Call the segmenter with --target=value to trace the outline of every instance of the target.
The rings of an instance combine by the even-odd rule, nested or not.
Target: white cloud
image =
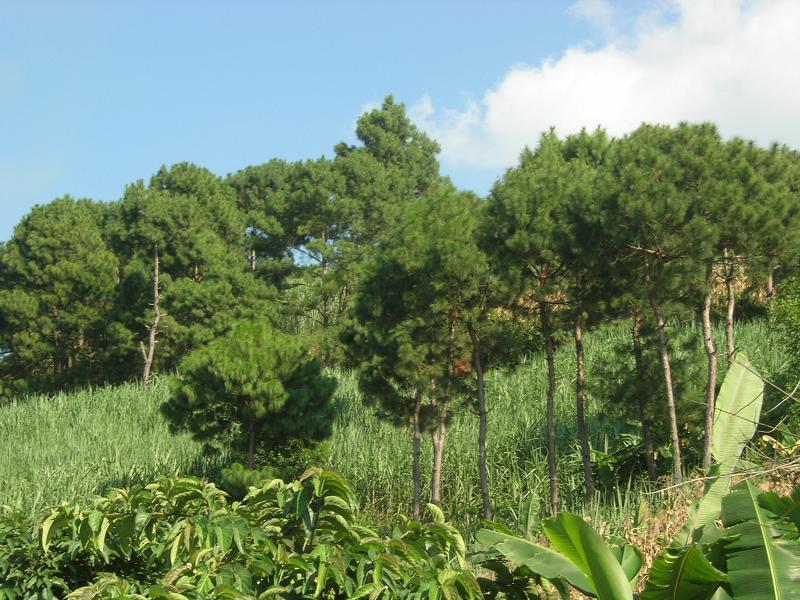
[[[572,47],[559,58],[536,65],[513,65],[496,87],[485,92],[479,101],[469,100],[460,108],[437,108],[426,95],[410,109],[417,123],[442,143],[445,166],[496,169],[512,166],[524,145],[535,145],[541,133],[554,125],[561,135],[601,125],[613,135],[622,135],[646,121],[673,124],[683,120],[716,122],[725,136],[740,135],[767,144],[776,140],[800,148],[800,79],[797,75],[800,56],[800,2],[793,0],[673,0],[655,11],[640,16],[628,37],[615,36],[600,48]],[[601,0],[579,2],[574,10],[584,17],[602,21],[610,15],[611,8]]]
[[[608,0],[578,0],[570,6],[569,12],[575,16],[585,20],[592,26],[609,36],[615,34],[614,13],[614,9]]]

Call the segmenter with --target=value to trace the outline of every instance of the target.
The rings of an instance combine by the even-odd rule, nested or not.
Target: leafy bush
[[[249,492],[242,502],[230,502],[215,485],[192,479],[162,479],[150,485],[115,490],[106,497],[97,497],[90,511],[65,504],[45,512],[35,524],[6,513],[0,524],[0,598],[57,598],[68,592],[70,598],[239,598],[272,597],[278,599],[312,598],[458,598],[480,598],[477,580],[466,567],[464,540],[436,506],[428,506],[432,521],[424,523],[405,519],[385,537],[356,523],[354,494],[337,474],[314,469],[290,484],[274,478]]]
[[[253,469],[249,469],[240,463],[233,463],[228,467],[222,469],[221,474],[220,486],[233,500],[242,500],[247,494],[251,487],[260,487],[266,482],[276,478],[274,470],[268,466],[259,470]]]
[[[769,312],[770,324],[776,334],[790,347],[796,348],[800,347],[800,278],[795,277],[781,284],[780,293],[771,303]]]

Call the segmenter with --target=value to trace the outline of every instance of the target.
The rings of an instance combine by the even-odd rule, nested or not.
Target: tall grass
[[[110,488],[150,480],[161,474],[188,473],[206,474],[215,471],[221,458],[216,460],[203,458],[200,445],[187,434],[172,435],[158,409],[168,393],[165,381],[155,379],[149,393],[145,395],[140,384],[128,384],[116,387],[87,388],[78,392],[25,398],[0,407],[0,505],[9,505],[16,509],[33,512],[45,506],[63,502],[84,501]]]
[[[31,397],[0,407],[0,437],[4,446],[0,458],[0,503],[31,512],[53,503],[83,499],[114,486],[149,480],[160,474],[177,473],[207,475],[216,473],[226,457],[203,458],[201,446],[187,434],[172,435],[158,409],[168,394],[166,383],[157,380],[147,396],[137,384],[87,389],[77,393]],[[488,447],[491,491],[497,517],[509,523],[524,521],[526,514],[537,514],[547,496],[544,408],[546,370],[543,356],[537,353],[512,370],[490,372],[487,382],[487,399],[491,408]],[[362,403],[353,373],[338,371],[339,387],[335,397],[336,414],[329,466],[343,473],[359,494],[366,517],[380,524],[393,515],[410,513],[411,432],[382,422]],[[583,500],[582,475],[575,428],[573,347],[566,340],[557,353],[557,379],[556,412],[560,481],[563,509],[584,513],[613,533],[637,519],[641,494],[652,486],[634,478],[620,478],[600,492],[588,506]],[[457,409],[449,430],[443,468],[443,505],[450,518],[467,529],[479,523],[480,497],[476,448],[478,433],[477,418],[464,404]],[[587,420],[592,446],[598,450],[613,448],[620,433],[633,427],[612,398],[598,397],[598,388],[591,388],[587,406]],[[620,360],[628,360],[628,325],[621,323],[599,328],[585,338],[588,378]],[[737,330],[738,344],[766,374],[779,373],[786,360],[780,351],[770,346],[764,321],[739,323]],[[690,349],[675,348],[676,357],[692,355],[699,373],[704,369],[701,332],[695,324],[674,325],[672,331],[678,337],[691,340]],[[423,444],[423,475],[431,469],[430,443]],[[715,332],[722,350],[723,331]],[[691,401],[702,402],[700,393]]]

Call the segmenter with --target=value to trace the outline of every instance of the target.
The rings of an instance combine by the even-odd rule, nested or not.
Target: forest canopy
[[[677,482],[694,463],[710,466],[714,408],[720,370],[736,357],[735,320],[741,310],[764,313],[777,297],[777,314],[793,318],[789,299],[780,304],[782,286],[793,292],[800,250],[800,153],[778,143],[766,149],[742,138],[723,139],[714,124],[644,125],[622,138],[612,138],[600,129],[563,137],[550,130],[529,146],[483,198],[457,188],[440,172],[437,143],[410,122],[404,106],[388,96],[381,107],[361,115],[356,128],[358,144],[336,144],[331,157],[292,162],[274,158],[222,178],[199,166],[181,162],[127,186],[119,200],[107,204],[66,196],[30,210],[0,249],[0,397],[149,378],[185,369],[185,385],[165,411],[182,427],[202,418],[200,409],[233,394],[224,366],[247,341],[264,352],[293,354],[275,370],[275,382],[286,382],[295,368],[315,371],[303,388],[320,390],[317,400],[288,389],[318,422],[330,418],[328,384],[317,364],[354,370],[365,399],[385,419],[411,430],[415,479],[414,515],[421,511],[419,454],[423,436],[430,436],[433,451],[432,502],[438,502],[448,425],[457,411],[472,410],[480,418],[479,450],[485,518],[492,516],[485,463],[488,408],[484,376],[487,369],[511,364],[541,349],[546,355],[548,386],[545,395],[551,512],[559,506],[554,404],[556,347],[574,344],[577,428],[587,497],[593,495],[593,460],[585,423],[586,392],[594,385],[585,369],[584,332],[608,320],[629,322],[635,367],[629,399],[641,426],[649,478],[666,465]],[[701,324],[707,363],[704,408],[685,398],[686,379],[673,359],[672,321],[689,317]],[[190,390],[190,379],[214,377],[219,394],[204,400]],[[261,432],[266,409],[244,414],[238,426]],[[686,445],[687,424],[703,422],[702,440]],[[725,323],[725,345],[718,349],[711,333],[714,321]],[[252,466],[255,445],[276,443],[250,436],[248,456]],[[663,442],[672,448],[656,465],[655,447]],[[320,422],[311,437],[320,439],[329,428]],[[222,431],[233,422],[221,419],[211,429]],[[210,421],[193,429],[202,437]]]

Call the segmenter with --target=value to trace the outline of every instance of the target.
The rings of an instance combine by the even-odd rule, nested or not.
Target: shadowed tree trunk
[[[433,463],[431,485],[431,503],[438,505],[441,503],[441,481],[443,457],[447,430],[447,418],[448,404],[445,400],[442,405],[442,412],[439,418],[439,422],[431,433],[433,449]]]
[[[666,391],[669,418],[673,451],[673,479],[677,482],[682,482],[682,469],[681,452],[672,374],[668,348],[664,317],[655,295],[651,295],[650,301],[657,324],[660,355]]]
[[[256,443],[255,424],[253,420],[250,420],[248,427],[248,469],[255,469],[255,449]]]
[[[574,325],[574,333],[576,353],[576,403],[577,425],[585,482],[585,498],[588,502],[593,498],[594,492],[590,447],[585,419],[585,388],[586,374],[583,338],[583,302],[579,300],[576,309]],[[579,296],[582,295],[582,281],[579,280]]]
[[[421,510],[421,475],[420,466],[421,444],[420,414],[421,410],[421,393],[417,390],[414,402],[414,411],[412,419],[413,429],[412,452],[412,468],[413,490],[412,515],[414,519],[419,519]]]
[[[735,297],[734,283],[735,269],[735,258],[730,251],[726,249],[725,252],[726,259],[725,279],[727,295],[726,328],[726,340],[727,360],[729,367],[733,362],[736,350],[735,348],[734,331]]]
[[[773,296],[775,287],[774,284],[774,274],[778,267],[776,266],[770,266],[768,270],[767,280],[766,287],[766,291],[767,297]]]
[[[545,302],[539,302],[539,309],[542,333],[544,337],[548,375],[548,386],[546,404],[546,421],[547,435],[548,465],[550,492],[550,509],[552,514],[556,514],[559,509],[559,498],[557,464],[557,455],[554,404],[556,389],[555,352],[549,303]]]
[[[706,390],[705,431],[703,451],[703,468],[707,470],[711,464],[711,444],[713,432],[717,375],[717,364],[718,358],[713,336],[711,314],[711,308],[713,292],[713,261],[709,261],[706,268],[705,287],[706,285],[702,316],[704,342],[708,360],[708,368]]]
[[[488,418],[485,393],[485,388],[483,368],[480,356],[480,344],[479,339],[471,321],[467,321],[467,325],[472,345],[472,358],[476,376],[478,403],[479,427],[478,452],[478,463],[482,500],[483,518],[489,521],[492,517],[492,513],[488,479],[487,456],[486,443],[488,428]]]
[[[641,316],[637,310],[633,317],[632,335],[636,376],[636,384],[637,400],[639,416],[642,427],[646,464],[649,480],[656,481],[656,473],[655,454],[651,428],[651,421],[647,411],[647,398],[645,391],[643,354],[641,340],[641,327],[642,323]]]
[[[144,391],[147,392],[149,387],[151,369],[154,357],[155,348],[159,322],[161,317],[160,308],[160,265],[157,245],[154,248],[153,295],[153,321],[151,325],[147,326],[148,334],[148,345],[146,349],[144,343],[140,341],[140,349],[142,353],[144,363],[142,375]]]
[[[447,380],[446,384],[436,427],[431,432],[433,447],[433,466],[431,484],[431,503],[439,505],[441,501],[441,481],[443,457],[447,432],[448,411],[452,380],[454,375],[455,351],[455,341],[457,318],[455,314],[451,314],[449,325],[449,346],[447,370]],[[435,410],[437,407],[436,393],[432,393],[432,401]]]

